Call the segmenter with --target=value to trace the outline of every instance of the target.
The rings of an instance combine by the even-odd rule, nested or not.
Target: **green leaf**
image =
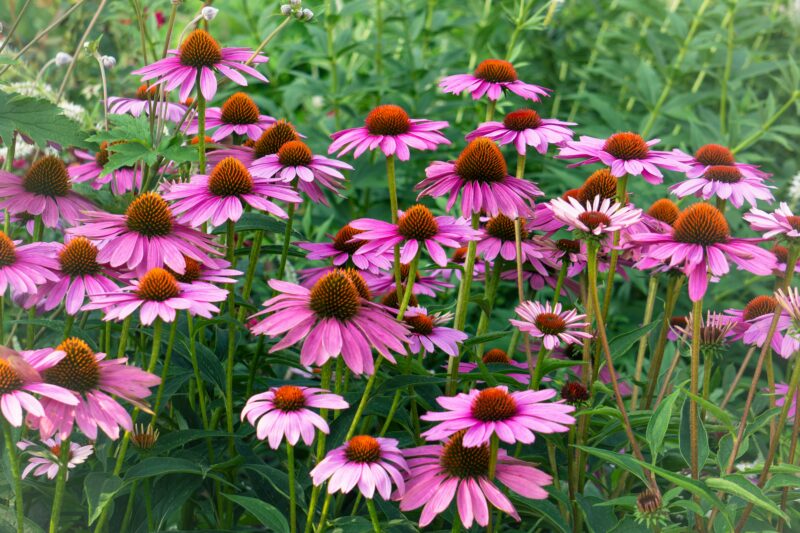
[[[715,404],[699,396],[692,394],[689,390],[684,389],[685,394],[690,398],[695,400],[706,410],[710,413],[719,421],[725,425],[729,430],[733,430],[733,424],[729,414]]]
[[[478,336],[472,337],[468,339],[462,343],[462,347],[465,348],[479,344],[490,342],[494,340],[500,339],[506,337],[509,332],[505,331],[500,332],[491,332]]]
[[[654,320],[648,325],[641,327],[637,327],[634,329],[616,336],[609,341],[609,345],[610,351],[613,355],[614,359],[618,359],[623,355],[644,336],[648,334],[661,324],[661,320]]]
[[[780,517],[789,523],[789,517],[763,493],[760,488],[741,475],[736,474],[722,478],[711,478],[706,480],[706,484],[711,488],[732,494],[765,510],[769,513]]]
[[[181,458],[171,457],[149,457],[128,469],[125,476],[125,482],[129,481],[153,477],[171,473],[176,473],[191,474],[204,476],[209,472],[196,462]]]
[[[691,466],[691,438],[690,417],[691,401],[685,401],[683,407],[681,417],[679,435],[679,445],[680,453],[687,465]],[[696,415],[697,421],[697,427],[698,466],[701,470],[705,464],[710,454],[706,429],[699,415],[699,408]]]
[[[240,219],[236,222],[235,227],[237,231],[262,230],[268,232],[282,235],[285,231],[286,226],[285,222],[278,220],[271,216],[261,213],[249,212],[242,215]],[[227,226],[223,225],[214,229],[211,233],[218,234],[224,234]],[[299,236],[299,233],[293,232],[295,235]]]
[[[631,456],[612,451],[596,448],[576,445],[575,447],[589,454],[614,464],[630,472],[646,483],[648,481],[640,464]]]
[[[123,480],[114,475],[101,472],[92,472],[87,475],[84,481],[84,490],[87,500],[89,516],[88,520],[89,526],[95,521],[123,487],[124,485]]]
[[[289,533],[289,526],[287,521],[283,514],[275,507],[261,500],[251,497],[228,494],[222,494],[228,499],[241,506],[251,514],[264,526],[277,533]]]
[[[648,424],[646,432],[646,436],[654,461],[660,452],[664,438],[668,429],[672,415],[674,406],[681,392],[680,390],[676,390],[662,400],[654,412]]]
[[[72,146],[89,147],[86,137],[79,124],[63,115],[61,109],[49,101],[20,95],[16,93],[7,93],[0,91],[0,135],[6,145],[10,143],[15,130],[30,138],[40,147],[45,147],[48,141],[54,142],[66,147]]]

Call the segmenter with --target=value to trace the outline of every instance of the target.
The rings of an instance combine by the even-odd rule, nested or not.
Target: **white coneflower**
[[[795,204],[800,201],[800,173],[798,173],[792,177],[787,194],[792,203]]]

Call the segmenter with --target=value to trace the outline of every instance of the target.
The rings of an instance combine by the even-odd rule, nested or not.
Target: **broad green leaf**
[[[148,478],[170,473],[181,473],[205,476],[209,471],[196,462],[181,458],[173,457],[149,457],[128,469],[125,476],[125,481]]]
[[[641,465],[635,459],[628,455],[603,449],[576,445],[575,448],[579,449],[589,454],[614,464],[630,472],[643,481],[648,482]]]
[[[691,399],[695,399],[702,409],[706,410],[714,416],[714,417],[731,430],[734,428],[729,414],[715,404],[699,396],[692,394],[689,390],[684,389],[685,394]]]
[[[465,348],[479,344],[489,342],[506,337],[510,333],[506,331],[500,332],[490,332],[483,335],[472,337],[468,339],[462,343],[462,347]]]
[[[29,137],[39,147],[45,147],[48,141],[57,143],[66,148],[72,146],[89,147],[86,137],[79,124],[63,115],[61,109],[49,101],[0,91],[0,136],[3,140],[4,144],[8,145],[13,137],[13,132],[17,131]]]
[[[237,231],[262,230],[271,233],[283,235],[285,231],[286,226],[285,222],[280,221],[273,217],[262,213],[249,212],[242,215],[240,219],[236,222],[235,227]],[[224,234],[227,228],[223,225],[213,229],[213,234]],[[293,232],[295,234],[299,236],[299,233]]]
[[[679,447],[681,455],[688,466],[691,466],[691,438],[690,417],[691,401],[685,401],[683,406],[680,423],[679,438]],[[698,466],[701,470],[705,465],[710,453],[708,441],[708,436],[704,424],[700,418],[699,407],[696,415],[697,423],[697,438]]]
[[[222,494],[228,499],[242,507],[255,517],[262,525],[277,533],[289,533],[289,526],[285,517],[276,507],[256,498],[229,494]]]
[[[662,400],[654,412],[648,424],[646,432],[646,436],[654,462],[661,450],[664,438],[668,429],[672,415],[675,403],[680,395],[681,391],[677,390]]]
[[[788,522],[789,518],[784,512],[767,497],[759,487],[741,475],[736,474],[721,478],[710,478],[705,481],[710,488],[722,491],[734,495],[751,503],[765,510],[769,513],[780,517]]]
[[[114,475],[101,472],[92,472],[87,475],[84,481],[84,491],[86,496],[88,507],[88,522],[90,526],[95,521],[123,487],[124,485],[123,480]]]
[[[629,331],[616,336],[609,340],[609,345],[610,351],[614,359],[618,359],[622,356],[643,337],[648,334],[656,328],[660,326],[660,320],[655,320],[648,325],[641,327],[641,326]]]

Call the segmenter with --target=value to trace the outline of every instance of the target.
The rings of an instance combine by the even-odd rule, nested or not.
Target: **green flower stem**
[[[779,109],[763,124],[761,128],[748,137],[731,150],[734,155],[743,149],[749,146],[767,132],[770,128],[800,97],[800,90],[795,90],[785,104]]]
[[[0,345],[2,345],[4,341],[4,321],[5,313],[4,315],[5,300],[4,295],[0,295]]]
[[[296,506],[296,493],[295,468],[294,447],[290,444],[287,443],[287,462],[290,504],[290,533],[296,533],[297,529]]]
[[[248,265],[245,277],[245,280],[242,291],[242,298],[246,301],[249,297],[251,292],[259,257],[263,239],[263,230],[257,230],[254,235],[253,242],[248,260]],[[242,312],[244,308],[240,308],[240,313]]]
[[[680,290],[685,278],[684,276],[675,276],[670,278],[667,284],[664,306],[664,313],[662,319],[662,323],[659,334],[653,354],[650,360],[650,365],[647,376],[647,388],[645,392],[643,405],[644,409],[649,409],[653,399],[661,370],[664,352],[667,344],[670,328],[672,315],[680,295]]]
[[[734,15],[736,7],[736,2],[734,2],[729,9],[726,19],[727,26],[726,58],[723,72],[723,76],[720,85],[720,110],[719,114],[720,122],[720,132],[723,139],[727,136],[728,130],[727,110],[728,90],[728,86],[731,74],[733,58],[735,33],[734,28]]]
[[[66,483],[70,453],[70,440],[68,436],[60,442],[59,467],[57,477],[54,497],[49,526],[49,533],[55,533],[58,531]]]
[[[454,322],[454,327],[459,330],[464,331],[466,323],[471,285],[473,277],[476,253],[476,241],[469,241],[463,269],[461,282],[459,289]],[[454,395],[456,391],[458,376],[458,364],[461,356],[448,358],[448,371],[449,377],[447,387],[447,395]],[[479,214],[472,214],[472,225],[473,229],[477,229],[479,224]]]
[[[703,363],[703,379],[702,398],[708,401],[710,396],[711,377],[713,370],[713,363],[714,355],[712,350],[705,350],[703,354],[704,358]],[[705,409],[700,409],[700,416],[701,420],[705,420]]]
[[[395,159],[393,155],[386,156],[387,176],[387,182],[389,191],[391,223],[398,224],[398,204],[396,178]],[[400,246],[395,245],[393,255],[393,268],[395,280],[396,295],[399,301],[403,296],[402,276],[400,262]]]
[[[127,346],[128,336],[131,318],[131,314],[123,320],[122,327],[119,340],[119,344],[117,354],[117,358],[121,358],[125,356],[125,351]]]
[[[543,342],[538,353],[535,367],[529,369],[531,375],[530,388],[532,390],[539,390],[539,389],[544,372],[544,362],[549,352],[544,346]]]
[[[205,141],[206,125],[206,100],[200,88],[200,74],[198,71],[197,88],[196,94],[197,108],[198,132],[198,158],[199,174],[205,174],[206,170],[206,145]]]
[[[314,515],[320,492],[322,486],[313,486],[308,508],[306,523],[304,530],[305,533],[311,533],[314,521]],[[317,431],[316,465],[324,458],[326,449],[326,439],[327,435],[321,431]],[[321,382],[320,387],[325,390],[329,389],[331,380],[332,368],[331,361],[329,360],[322,366],[321,375]],[[319,414],[322,419],[327,422],[328,414],[328,409],[320,409]],[[337,370],[337,381],[340,379]]]
[[[381,533],[382,529],[381,530],[380,522],[373,499],[365,498],[366,504],[372,524],[374,533]]]
[[[496,107],[496,101],[494,100],[489,100],[488,104],[487,105],[485,122],[488,122],[493,120],[494,115]]]
[[[505,262],[502,258],[498,256],[492,269],[490,277],[486,280],[484,296],[485,296],[485,307],[482,311],[476,331],[476,336],[481,336],[487,332],[493,308],[493,304],[499,283],[501,274],[505,266]],[[485,344],[481,343],[476,346],[476,356],[481,357],[483,353],[484,345]]]
[[[692,329],[691,348],[690,371],[690,391],[696,397],[699,391],[700,340],[701,332],[703,303],[701,298],[700,300],[693,302],[692,313]],[[699,428],[698,427],[698,404],[693,397],[690,404],[690,444],[691,474],[693,479],[699,479],[699,470],[698,445],[697,441]],[[701,516],[696,518],[700,520]]]
[[[233,378],[235,362],[236,342],[236,332],[235,327],[232,322],[228,328],[228,341],[227,350],[226,373],[225,408],[226,418],[226,430],[230,434],[229,445],[229,450],[233,456],[235,442],[234,437],[233,390]],[[235,223],[229,220],[227,223],[227,235],[226,239],[227,253],[227,258],[232,268],[235,268]],[[228,309],[232,320],[235,315],[235,296],[234,289],[235,283],[229,284]]]
[[[189,352],[196,384],[201,419],[205,430],[209,430],[209,423],[206,405],[205,390],[205,385],[200,372],[197,355],[195,334],[192,315],[187,310],[187,328],[189,347]]]
[[[293,224],[293,220],[296,207],[295,203],[289,203],[287,210],[288,217],[286,223],[282,248],[278,272],[276,279],[283,280],[288,257],[289,247],[290,247]]]
[[[562,264],[560,269],[555,288],[555,292],[553,298],[553,305],[557,304],[559,301],[563,287],[569,265],[569,262],[566,255],[562,260]]]
[[[171,324],[168,338],[168,342],[161,371],[161,382],[158,387],[152,415],[151,426],[155,425],[162,402],[165,387],[168,375],[171,358],[177,330],[177,318]]]
[[[20,467],[19,458],[15,446],[10,424],[4,419],[0,418],[0,426],[2,426],[3,436],[9,461],[11,472],[11,479],[13,484],[14,500],[14,505],[16,514],[17,528],[17,533],[24,533],[24,512],[22,482],[20,471]]]
[[[112,326],[111,321],[106,321],[104,325],[104,339],[103,337],[104,345],[104,352],[109,353],[111,349],[111,340]],[[65,336],[66,338],[66,333]]]
[[[636,410],[640,391],[636,383],[640,381],[646,352],[647,351],[649,335],[643,335],[639,342],[636,361],[635,365],[633,390],[631,396],[631,410]],[[652,274],[649,279],[647,297],[642,324],[642,328],[646,327],[651,323],[658,289],[658,277]]]
[[[330,92],[335,129],[340,130],[340,112],[338,100],[338,90],[339,86],[338,75],[338,67],[334,37],[335,20],[333,11],[335,7],[333,0],[326,0],[325,7],[325,16],[324,25],[326,33],[326,43],[328,59],[330,64]]]
[[[758,346],[753,345],[748,350],[740,365],[740,367],[737,373],[729,387],[722,401],[719,406],[722,410],[725,408],[736,389],[738,384],[746,371],[751,358]]]
[[[606,282],[602,311],[603,319],[607,318],[613,292],[614,279],[616,272],[619,254],[620,230],[613,233],[613,248],[612,246],[609,262],[609,267]],[[628,175],[626,174],[619,178],[617,184],[617,189],[616,202],[622,204],[626,202]]]
[[[35,336],[35,327],[32,322],[36,317],[36,308],[34,305],[28,312],[28,318],[29,322],[26,327],[26,346],[28,350],[32,350],[34,348]],[[34,233],[32,242],[42,242],[44,227],[41,216],[36,216],[34,220]]]
[[[10,172],[13,168],[14,159],[15,159],[17,133],[14,131],[7,149],[6,157],[3,166],[3,170]],[[8,234],[9,222],[10,222],[8,216],[4,216],[4,232]],[[8,41],[8,37],[7,35],[3,43],[4,46]],[[7,211],[4,209],[4,215],[7,215]]]
[[[413,288],[418,270],[418,265],[420,253],[419,249],[417,253],[410,264],[407,282],[407,285],[403,292],[403,295],[397,317],[398,321],[402,321],[407,310],[413,292]]]

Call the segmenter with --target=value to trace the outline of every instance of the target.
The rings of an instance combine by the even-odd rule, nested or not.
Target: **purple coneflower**
[[[44,439],[40,445],[28,440],[22,440],[17,443],[17,447],[31,456],[21,475],[23,479],[30,474],[37,477],[44,476],[51,480],[55,479],[60,469],[62,442],[60,438],[56,437],[52,439]],[[93,445],[82,446],[75,442],[70,442],[67,466],[68,470],[73,469],[78,465],[84,463],[93,452]]]
[[[82,211],[95,207],[89,201],[72,191],[72,182],[63,161],[55,156],[45,156],[34,162],[23,177],[0,170],[0,209],[6,209],[10,215],[26,213],[36,216],[41,216],[41,220],[46,227],[56,228],[61,217],[67,224],[74,225],[81,219]]]
[[[401,511],[409,511],[423,506],[419,524],[421,528],[429,525],[437,515],[445,511],[455,497],[457,503],[458,515],[464,527],[470,528],[474,521],[484,528],[489,522],[490,509],[488,503],[519,521],[519,516],[510,500],[489,477],[491,454],[489,445],[467,446],[463,443],[464,430],[454,434],[445,444],[427,445],[404,450],[410,468],[405,495],[398,494]],[[510,456],[502,449],[498,449],[495,470],[496,479],[515,493],[530,499],[546,499],[549,493],[543,488],[552,482],[552,477],[528,463]]]
[[[722,165],[727,166],[734,166],[740,171],[742,175],[749,179],[764,180],[771,175],[758,169],[758,166],[736,162],[733,153],[726,147],[716,144],[703,145],[693,156],[684,153],[677,149],[673,150],[673,154],[680,158],[682,162],[690,167],[686,174],[687,178],[696,178],[705,174],[710,167]]]
[[[781,383],[775,383],[775,391],[777,398],[774,404],[778,407],[783,407],[787,399],[789,391],[789,385]],[[797,411],[800,406],[800,395],[795,390],[794,399],[794,405],[791,405],[788,410],[788,419],[793,419],[796,415]]]
[[[418,269],[415,276],[414,283],[412,287],[412,294],[434,297],[438,293],[454,286],[446,281],[442,281],[435,271],[431,272],[428,276],[424,271]],[[375,275],[364,276],[371,291],[377,294],[381,294],[396,289],[396,280],[392,271],[383,271]],[[403,287],[407,286],[408,278],[410,274],[410,265],[400,264],[400,277]]]
[[[584,338],[592,338],[591,334],[584,331],[589,324],[583,321],[587,315],[578,314],[576,310],[562,311],[562,306],[559,302],[552,306],[549,301],[544,304],[534,301],[526,301],[519,305],[515,310],[517,314],[522,320],[510,319],[510,323],[535,338],[541,338],[545,348],[551,350],[558,346],[562,342],[569,344],[575,344],[582,343]]]
[[[435,352],[437,347],[451,357],[456,357],[459,352],[459,344],[467,339],[468,335],[461,331],[441,325],[452,321],[452,313],[438,314],[428,314],[424,307],[414,306],[408,308],[402,320],[411,328],[409,344],[409,352],[415,354],[422,352],[423,355]]]
[[[129,114],[135,117],[139,117],[143,113],[149,115],[152,107],[156,109],[156,116],[157,116],[174,123],[179,123],[183,118],[187,111],[187,107],[181,104],[166,101],[162,102],[158,101],[158,96],[157,87],[148,88],[147,84],[143,84],[137,90],[134,98],[120,97],[108,97],[108,110],[109,114]]]
[[[154,268],[166,266],[179,273],[184,273],[186,256],[200,262],[210,261],[208,254],[219,254],[210,236],[177,223],[168,203],[159,194],[150,192],[139,196],[130,203],[124,215],[93,211],[84,213],[84,225],[66,230],[71,234],[84,236],[95,242],[100,250],[96,261],[116,268],[125,265],[127,269],[136,271],[140,274]]]
[[[4,233],[0,230],[0,295],[4,295],[9,286],[15,294],[34,294],[38,292],[40,286],[60,279],[55,271],[60,267],[53,248],[49,243],[33,243],[20,246],[21,241],[13,241]]]
[[[236,283],[238,277],[242,275],[242,272],[234,269],[230,269],[230,262],[220,259],[213,259],[205,263],[201,263],[188,257],[184,257],[186,266],[185,271],[181,274],[175,272],[168,268],[167,269],[175,278],[178,282],[192,284],[196,282],[209,284],[214,283],[229,284]]]
[[[660,184],[663,180],[663,175],[660,169],[664,169],[681,172],[687,172],[690,167],[683,162],[681,157],[672,152],[660,151],[650,149],[661,139],[646,141],[638,134],[629,132],[615,133],[606,139],[583,136],[577,141],[569,141],[564,144],[556,157],[562,159],[581,159],[580,162],[569,165],[571,167],[601,162],[610,168],[612,174],[616,177],[621,177],[626,175],[641,176],[650,184]]]
[[[515,224],[513,220],[501,213],[486,221],[481,231],[481,237],[477,245],[476,253],[487,261],[492,262],[499,256],[506,261],[516,261]],[[528,229],[523,225],[521,229],[521,250],[523,258],[523,262],[528,261],[540,269],[545,269],[541,261],[545,256],[529,237]]]
[[[689,178],[672,186],[668,189],[680,199],[690,195],[707,200],[713,198],[730,201],[733,206],[739,208],[746,201],[755,208],[759,199],[770,203],[775,199],[770,191],[772,187],[765,185],[761,179],[744,175],[736,166],[716,165],[707,168],[703,175],[693,178]]]
[[[207,222],[214,226],[219,226],[229,221],[237,222],[244,212],[244,204],[282,218],[288,218],[286,212],[270,199],[275,199],[299,204],[302,200],[299,195],[287,185],[254,176],[248,170],[243,163],[232,157],[227,157],[216,164],[208,175],[202,174],[194,175],[188,183],[175,182],[162,197],[173,202],[171,209],[177,216],[178,222],[195,227]]]
[[[322,189],[327,189],[337,194],[344,186],[343,182],[345,178],[340,170],[352,170],[353,167],[346,163],[319,155],[315,155],[305,143],[299,140],[293,140],[285,143],[278,149],[277,153],[266,155],[252,162],[250,169],[254,176],[276,180],[289,184],[297,180],[297,186],[299,190],[305,193],[315,202],[319,202],[328,205]]]
[[[762,236],[766,239],[777,237],[789,240],[800,239],[800,216],[794,215],[792,210],[787,203],[781,202],[778,208],[770,214],[754,207],[747,213],[742,216],[750,225],[751,229],[757,232],[765,232]]]
[[[208,318],[220,310],[213,303],[223,301],[227,296],[227,291],[210,284],[201,282],[189,283],[178,282],[173,274],[162,268],[152,268],[137,281],[116,291],[91,296],[91,302],[83,307],[84,310],[102,309],[104,313],[103,320],[122,320],[140,308],[139,318],[142,325],[150,325],[158,317],[167,322],[175,321],[177,310],[187,310],[190,314]]]
[[[303,242],[297,243],[297,246],[309,252],[305,257],[310,260],[322,260],[331,259],[334,266],[338,267],[351,265],[361,270],[365,270],[376,275],[381,270],[388,270],[392,268],[391,253],[387,250],[376,250],[370,253],[356,254],[360,247],[367,242],[353,238],[364,231],[353,228],[350,224],[344,226],[334,235],[327,235],[332,241],[323,243]]]
[[[242,92],[237,92],[228,98],[220,108],[207,108],[206,113],[206,132],[216,128],[211,136],[213,141],[218,142],[232,134],[248,137],[253,140],[257,140],[269,126],[277,121],[270,116],[261,114],[259,108],[249,96]],[[186,134],[195,135],[199,133],[197,117],[186,127]]]
[[[208,153],[208,165],[215,165],[227,157],[234,157],[249,167],[254,161],[268,155],[277,154],[281,147],[288,142],[299,140],[305,136],[296,131],[293,125],[282,119],[275,122],[263,132],[261,136],[255,141],[249,141],[242,145],[213,150]]]
[[[91,181],[91,186],[97,191],[110,182],[112,192],[117,195],[140,189],[142,184],[142,170],[134,166],[124,166],[116,169],[103,176],[102,174],[104,167],[108,162],[110,154],[107,142],[102,142],[98,152],[94,155],[79,149],[74,150],[74,154],[77,159],[84,162],[69,166],[67,170],[74,183],[80,182]]]
[[[376,107],[366,117],[364,126],[340,131],[331,135],[333,141],[327,150],[329,154],[339,150],[339,157],[353,150],[353,154],[356,159],[367,150],[380,149],[387,157],[396,155],[399,160],[404,161],[409,159],[410,155],[409,147],[420,150],[434,150],[440,144],[452,144],[440,133],[441,129],[448,127],[448,121],[432,121],[425,119],[410,119],[406,111],[400,106],[388,104]]]
[[[310,289],[294,284],[274,279],[269,281],[269,286],[280,294],[264,302],[265,309],[253,316],[269,315],[250,328],[253,334],[273,336],[285,335],[269,352],[274,352],[301,342],[302,346],[300,356],[301,363],[307,366],[313,364],[320,366],[330,359],[342,356],[347,365],[354,374],[373,373],[372,347],[391,362],[395,362],[391,352],[405,353],[405,345],[408,341],[408,329],[389,314],[383,306],[369,301],[369,291],[361,275],[355,270],[336,269],[323,277]]]
[[[164,84],[165,90],[170,91],[180,86],[180,102],[187,99],[197,83],[204,98],[209,102],[215,96],[217,88],[216,71],[239,85],[246,86],[247,82],[241,71],[266,83],[267,79],[253,68],[244,63],[249,62],[256,64],[268,62],[268,57],[258,54],[251,58],[253,52],[248,48],[221,48],[215,39],[205,31],[199,29],[193,31],[181,44],[179,49],[168,50],[167,57],[133,72],[132,74],[141,76],[143,81],[158,79],[151,86]]]
[[[323,389],[288,385],[284,385],[250,397],[241,413],[242,421],[246,418],[256,429],[256,437],[261,440],[268,439],[271,449],[277,449],[284,437],[291,446],[296,444],[301,437],[306,445],[312,444],[317,429],[328,435],[330,429],[324,419],[308,408],[337,409],[346,409],[349,405],[344,399]]]
[[[689,279],[689,294],[692,301],[699,301],[705,294],[708,283],[708,272],[718,277],[727,274],[729,270],[728,259],[744,270],[763,276],[771,274],[776,262],[775,255],[753,244],[758,240],[735,238],[731,237],[728,224],[723,214],[717,208],[702,202],[691,205],[682,212],[675,222],[671,233],[644,233],[632,235],[631,240],[647,247],[643,258],[639,264],[644,268],[658,267],[666,263],[671,268],[680,268]]]
[[[527,100],[539,101],[540,96],[549,96],[550,89],[520,81],[513,65],[507,61],[495,59],[486,59],[479,64],[473,74],[462,74],[447,76],[440,81],[439,86],[445,93],[460,94],[465,91],[471,94],[472,98],[476,100],[486,95],[489,100],[494,101],[498,100],[505,90],[509,91]]]
[[[573,126],[577,123],[559,121],[555,119],[542,119],[536,111],[529,109],[521,109],[507,113],[502,122],[495,121],[482,123],[478,128],[467,135],[465,140],[470,141],[478,137],[486,137],[496,141],[499,145],[514,144],[518,154],[524,156],[529,145],[534,148],[541,154],[545,154],[550,144],[560,146],[565,142],[571,140],[574,134],[567,126]]]
[[[543,194],[534,183],[509,176],[506,162],[499,148],[495,142],[485,137],[478,137],[470,142],[455,161],[445,162],[437,161],[426,167],[426,178],[416,185],[415,189],[420,190],[419,197],[429,196],[434,197],[449,195],[447,206],[448,212],[454,205],[461,193],[461,214],[465,217],[484,212],[490,216],[495,216],[501,212],[507,216],[514,218],[527,215],[532,209],[534,198]]]
[[[134,366],[126,365],[126,358],[106,359],[105,353],[94,353],[84,341],[74,337],[67,339],[53,350],[40,350],[31,353],[28,359],[31,363],[39,366],[42,378],[47,383],[71,391],[77,401],[77,405],[69,405],[57,399],[45,399],[41,402],[47,415],[32,422],[38,428],[43,438],[48,438],[56,434],[63,439],[71,435],[75,422],[88,439],[96,440],[99,428],[111,439],[119,439],[119,427],[131,432],[133,428],[131,416],[114,397],[119,397],[139,407],[145,407],[144,401],[150,394],[150,388],[159,384],[161,379]]]
[[[427,440],[442,440],[461,430],[466,430],[463,441],[464,446],[471,447],[488,443],[494,434],[502,441],[511,444],[518,442],[529,444],[535,441],[534,431],[545,434],[569,431],[568,425],[576,423],[570,414],[575,408],[560,402],[544,402],[556,396],[556,391],[552,389],[518,391],[509,393],[505,385],[481,390],[474,389],[467,393],[461,393],[453,397],[444,396],[437,398],[437,403],[446,410],[442,412],[429,412],[421,416],[420,420],[441,422],[422,434]]]
[[[355,255],[378,251],[385,251],[400,245],[400,262],[405,265],[412,262],[423,245],[434,262],[442,267],[447,265],[448,259],[443,247],[460,248],[467,240],[476,240],[480,234],[469,226],[466,220],[447,216],[434,216],[426,206],[417,204],[405,211],[400,211],[397,224],[374,219],[358,219],[351,222],[350,226],[361,231],[352,238],[369,241],[357,250]]]
[[[530,381],[530,375],[527,364],[515,361],[503,350],[496,347],[485,352],[481,359],[484,364],[507,365],[513,369],[518,369],[523,371],[522,373],[516,372],[509,372],[505,375],[526,386]],[[477,363],[461,362],[458,367],[459,373],[465,374],[475,371],[480,367]],[[549,378],[544,378],[543,381],[549,381]]]
[[[587,201],[583,204],[576,199],[571,197],[566,200],[562,198],[553,198],[548,205],[553,213],[554,217],[566,223],[569,228],[585,235],[595,237],[600,236],[604,237],[614,232],[625,228],[639,221],[643,211],[629,204],[625,205],[607,198],[604,199],[596,195],[592,201]]]
[[[768,295],[760,295],[750,300],[742,310],[736,309],[727,309],[726,313],[738,321],[735,331],[734,340],[742,340],[747,345],[763,346],[769,334],[776,309],[778,309],[779,303],[775,297]],[[771,344],[772,349],[784,358],[789,358],[800,349],[800,342],[790,331],[793,325],[792,318],[786,311],[782,309],[777,325],[772,337]]]
[[[392,495],[392,485],[397,486],[397,494],[402,495],[405,489],[404,478],[409,472],[408,466],[400,450],[396,439],[359,435],[352,438],[345,444],[328,452],[326,456],[310,473],[314,485],[319,486],[328,481],[327,493],[332,494],[339,491],[345,494],[357,486],[359,491],[365,499],[373,499],[376,490],[384,500],[389,500]]]

